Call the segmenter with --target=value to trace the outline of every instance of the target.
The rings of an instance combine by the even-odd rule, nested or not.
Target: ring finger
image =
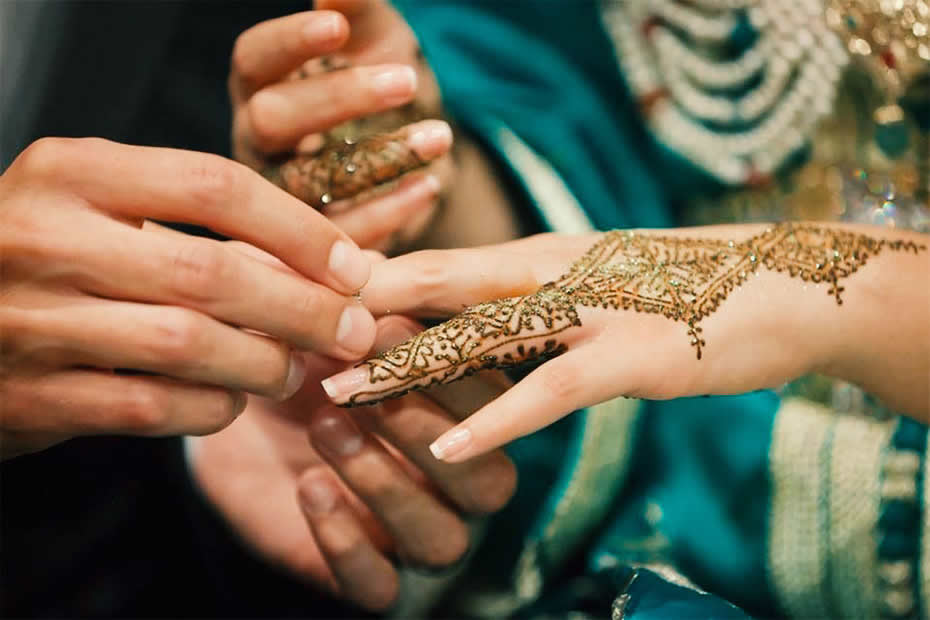
[[[214,320],[204,314],[184,308],[75,297],[58,300],[55,306],[8,312],[11,326],[4,345],[13,360],[22,359],[41,364],[136,370],[278,398],[287,398],[302,385],[305,373],[303,357],[290,352],[286,346],[265,336],[246,332]]]
[[[315,351],[342,359],[356,359],[368,351],[375,336],[374,320],[369,312],[356,301],[297,275],[276,269],[216,241],[133,230],[114,222],[101,224],[115,229],[104,244],[74,239],[72,252],[80,254],[78,284],[85,291],[108,297],[152,303],[179,305],[203,312],[221,321],[269,334],[302,349]]]

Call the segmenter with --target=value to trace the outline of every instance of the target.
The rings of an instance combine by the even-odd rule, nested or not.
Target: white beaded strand
[[[634,94],[639,98],[656,137],[718,179],[733,186],[751,183],[770,175],[809,140],[818,122],[831,111],[842,72],[849,59],[843,42],[827,27],[821,0],[691,0],[686,4],[678,0],[607,0],[603,9],[604,23],[615,44],[618,62]],[[739,22],[741,10],[759,36],[737,59],[721,59],[720,46],[726,43]],[[745,90],[738,98],[725,97],[712,91],[722,89]],[[715,122],[722,130],[709,129],[703,122]]]

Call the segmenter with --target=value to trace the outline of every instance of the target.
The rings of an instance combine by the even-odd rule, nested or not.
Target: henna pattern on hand
[[[318,209],[336,200],[352,197],[381,183],[392,180],[425,164],[412,148],[406,144],[406,136],[403,131],[390,134],[374,135],[356,140],[348,137],[326,146],[316,154],[301,154],[278,165],[267,168],[264,173],[267,178],[301,200]]]
[[[522,363],[548,359],[568,350],[555,337],[569,328],[581,326],[578,307],[607,308],[659,314],[687,326],[687,335],[699,361],[706,345],[699,322],[716,310],[731,292],[762,267],[815,283],[824,282],[837,304],[843,304],[840,282],[866,264],[867,259],[885,250],[919,252],[927,248],[910,241],[878,239],[854,232],[808,224],[783,223],[742,242],[654,235],[621,231],[608,231],[558,280],[543,285],[535,294],[481,303],[358,366],[369,368],[371,389],[354,394],[343,406],[368,405],[436,384],[447,383],[484,369],[511,367]],[[391,387],[378,389],[376,384],[391,381]],[[545,343],[540,347],[528,345],[528,340]]]

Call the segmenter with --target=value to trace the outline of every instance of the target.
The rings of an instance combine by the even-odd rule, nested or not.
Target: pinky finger
[[[245,407],[246,398],[243,393],[156,376],[140,375],[121,375],[106,371],[88,370],[69,370],[36,377],[15,377],[7,379],[3,384],[4,405],[0,414],[0,428],[22,438],[27,434],[57,436],[61,438],[97,434],[120,434],[159,436],[187,434],[200,435],[216,432],[231,423]]]
[[[618,387],[617,378],[623,374],[614,366],[600,362],[592,364],[591,360],[605,360],[603,352],[595,351],[595,345],[587,345],[546,362],[505,393],[438,438],[429,447],[436,458],[449,463],[458,463],[490,451],[547,426],[576,410],[602,402],[623,393],[623,389]]]
[[[346,501],[338,483],[325,467],[316,467],[305,472],[298,481],[298,498],[306,519],[318,546],[335,578],[340,593],[357,604],[371,611],[382,611],[391,606],[397,597],[399,585],[398,576],[392,564],[380,553],[369,539],[356,514]]]

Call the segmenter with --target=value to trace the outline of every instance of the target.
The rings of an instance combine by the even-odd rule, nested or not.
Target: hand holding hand
[[[387,239],[402,229],[418,229],[429,217],[450,164],[446,156],[453,137],[445,122],[420,119],[439,115],[439,94],[432,75],[419,57],[416,39],[401,17],[386,2],[353,0],[318,2],[319,9],[264,22],[241,34],[233,52],[230,92],[235,111],[233,135],[236,156],[312,206],[320,208],[363,247],[386,247]],[[431,162],[435,163],[413,175],[408,173]],[[390,183],[406,174],[400,184]]]
[[[168,149],[133,147],[95,139],[45,139],[31,145],[0,178],[0,428],[5,458],[78,435],[106,433],[153,435],[210,433],[228,424],[245,406],[244,391],[279,399],[291,395],[304,381],[303,357],[291,349],[312,350],[341,359],[356,359],[369,350],[375,335],[374,319],[350,296],[367,281],[371,266],[361,250],[326,218],[241,165],[216,156]],[[200,225],[266,249],[293,269],[286,273],[222,243],[143,225],[148,218]]]

